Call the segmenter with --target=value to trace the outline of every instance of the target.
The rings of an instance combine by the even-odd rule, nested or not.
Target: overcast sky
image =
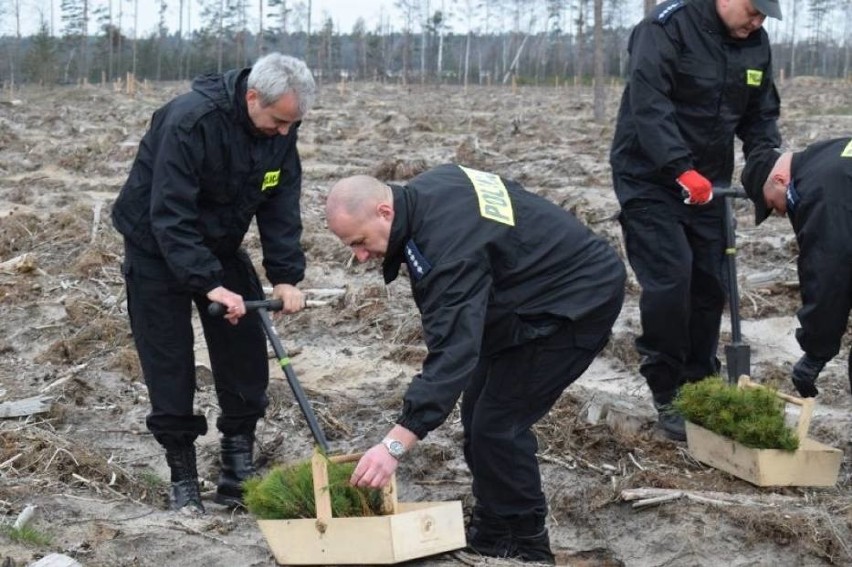
[[[393,0],[312,0],[312,26],[315,30],[330,16],[341,33],[349,33],[359,17],[363,18],[369,31],[374,29],[380,20],[398,20],[400,12],[394,5]],[[22,35],[29,35],[37,31],[41,18],[50,22],[52,5],[53,26],[54,34],[59,35],[62,29],[59,6],[62,0],[22,0]],[[145,36],[157,29],[159,0],[138,0],[140,36]],[[168,0],[166,17],[170,30],[175,31],[178,29],[180,0]],[[129,31],[132,36],[134,0],[123,0],[122,28]],[[257,30],[259,17],[258,0],[249,0],[250,29]],[[2,33],[14,33],[14,19],[8,7],[2,15]],[[200,4],[198,0],[189,0],[191,5],[190,19],[194,28],[200,23]],[[91,14],[97,7],[107,7],[109,0],[89,0],[89,9]],[[118,19],[119,4],[120,0],[111,0],[114,20]],[[432,0],[433,10],[440,8],[441,0]],[[90,33],[95,33],[95,22],[93,16],[90,25]],[[265,18],[268,22],[269,8],[264,8]],[[294,7],[299,2],[288,0],[289,6]],[[448,5],[451,0],[445,0]]]
[[[395,6],[395,0],[312,0],[312,30],[318,30],[327,18],[331,16],[339,33],[349,33],[359,17],[363,18],[368,31],[376,30],[381,22],[384,30],[388,24],[398,31],[402,26],[402,11]],[[62,0],[16,0],[22,3],[22,35],[31,35],[37,31],[40,21],[53,19],[53,33],[60,36],[62,29],[59,6]],[[113,18],[117,26],[120,2],[123,10],[121,27],[126,35],[133,37],[134,0],[88,0],[90,14],[112,3]],[[429,0],[429,12],[433,13],[444,8],[450,29],[455,32],[463,32],[467,29],[462,13],[467,1],[441,0]],[[159,0],[138,0],[139,20],[139,38],[148,36],[157,29]],[[9,0],[0,0],[0,33],[11,34],[15,32],[14,15],[11,8],[13,2]],[[619,13],[620,25],[632,26],[640,17],[638,0],[629,0],[628,8]],[[166,23],[172,33],[178,29],[180,0],[167,0]],[[304,21],[300,14],[299,5],[306,6],[307,0],[286,0],[292,10],[290,30],[305,29]],[[258,0],[247,0],[249,7],[248,13],[250,30],[257,31],[259,17]],[[200,0],[185,0],[186,5],[191,6],[190,21],[193,28],[197,28],[200,23]],[[535,22],[539,28],[546,19],[546,15],[529,12],[522,15],[526,20]],[[772,37],[776,27],[783,24],[771,20],[766,24]],[[91,17],[89,30],[91,34],[98,34],[95,16]],[[264,8],[265,27],[273,23],[269,18],[269,8]],[[419,31],[421,15],[417,13],[414,31]],[[565,21],[562,29],[572,29],[573,25]],[[544,2],[536,2],[535,6],[543,9]],[[566,19],[572,19],[575,15],[566,13]],[[473,7],[478,2],[470,2]],[[803,36],[804,30],[797,35]]]

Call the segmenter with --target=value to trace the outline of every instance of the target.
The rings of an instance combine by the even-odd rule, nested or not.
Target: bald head
[[[327,198],[326,207],[326,214],[329,224],[340,216],[345,215],[355,218],[362,219],[371,213],[380,202],[389,202],[392,206],[391,194],[388,186],[377,179],[366,175],[358,175],[342,179],[333,185]]]
[[[334,184],[329,192],[326,203],[326,219],[329,229],[340,238],[342,242],[351,248],[360,262],[372,257],[383,257],[387,249],[389,236],[394,214],[393,205],[393,195],[390,187],[373,177],[364,175],[359,175],[345,178]]]

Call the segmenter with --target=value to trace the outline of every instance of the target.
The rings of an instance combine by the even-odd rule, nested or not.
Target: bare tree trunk
[[[516,70],[521,54],[529,36],[525,35],[511,64],[509,68],[504,75],[502,82],[504,85],[508,82],[512,75]]]
[[[83,0],[82,6],[83,8],[83,21],[80,52],[80,79],[84,82],[88,80],[88,17],[88,0]]]
[[[179,18],[177,44],[177,51],[178,55],[177,62],[178,62],[177,79],[182,80],[184,76],[183,72],[184,58],[184,20],[183,22],[184,14],[184,0],[179,0]]]
[[[217,46],[217,72],[220,73],[223,71],[223,62],[224,40],[224,20],[225,0],[220,0],[220,7],[218,17],[219,17],[218,21]]]
[[[844,47],[844,60],[842,76],[845,79],[849,80],[852,76],[852,70],[850,70],[850,49],[850,43],[852,43],[852,39],[850,39],[850,34],[852,34],[852,13],[852,5],[847,5],[845,11],[844,38],[845,36]]]
[[[108,44],[107,59],[107,78],[110,83],[114,76],[115,71],[114,66],[114,46],[113,46],[115,35],[115,29],[113,22],[112,2],[108,2],[108,31],[107,38]]]
[[[21,37],[21,0],[15,0],[13,7],[14,8],[15,28],[15,39],[13,52],[11,56],[10,69],[10,75],[9,98],[10,101],[14,99],[15,84],[16,78],[15,76],[18,65],[20,51]]]
[[[307,5],[307,23],[306,27],[307,31],[306,38],[305,56],[304,60],[309,67],[311,66],[309,58],[310,56],[311,34],[311,28],[312,6],[312,1],[308,0]]]
[[[134,36],[132,48],[132,73],[135,79],[137,72],[137,48],[139,32],[138,25],[138,0],[134,0]]]
[[[792,28],[791,43],[791,55],[790,78],[797,76],[797,72],[796,68],[797,62],[796,60],[797,56],[797,40],[796,36],[798,15],[797,4],[798,4],[797,0],[793,0],[792,5],[792,11],[791,24]]]
[[[584,62],[586,47],[585,29],[586,5],[586,0],[580,0],[578,15],[576,21],[577,30],[576,33],[575,60],[575,84],[582,82],[584,70]]]
[[[441,82],[443,75],[443,53],[444,35],[442,30],[439,34],[439,39],[437,61],[437,70],[439,84]]]
[[[470,57],[470,52],[471,38],[472,32],[468,31],[466,42],[464,60],[464,76],[463,83],[465,92],[468,86],[469,61]]]
[[[604,122],[605,116],[605,87],[604,66],[603,9],[603,0],[594,0],[594,118],[595,122],[600,123]]]
[[[425,11],[421,35],[421,49],[420,74],[421,84],[425,84],[426,68],[427,37],[430,9],[430,4],[429,0],[426,0]]]
[[[263,8],[264,0],[260,0],[258,3],[259,9],[259,24],[257,46],[257,52],[256,59],[262,57],[264,50],[264,39],[263,16]]]
[[[118,19],[117,32],[118,34],[116,50],[116,76],[122,77],[125,71],[125,70],[122,64],[123,44],[122,30],[123,18],[123,2],[119,1],[118,8]]]
[[[656,0],[643,0],[644,4],[644,13],[647,15],[654,8],[656,4]]]

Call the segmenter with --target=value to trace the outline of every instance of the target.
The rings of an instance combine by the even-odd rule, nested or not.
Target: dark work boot
[[[508,522],[498,517],[484,513],[477,505],[474,509],[466,534],[468,551],[491,557],[509,557],[511,551],[511,533]]]
[[[653,393],[654,405],[658,412],[658,421],[657,426],[670,440],[686,442],[686,435],[685,421],[682,415],[677,413],[672,405],[672,402],[677,392],[673,391],[658,393]]]
[[[237,435],[224,435],[221,441],[221,466],[215,502],[228,506],[240,506],[243,502],[243,496],[242,483],[248,478],[257,474],[253,462],[253,454],[254,436],[249,434],[241,434]]]
[[[555,558],[550,548],[548,531],[544,526],[544,518],[539,516],[523,518],[505,519],[483,513],[481,510],[475,509],[467,533],[467,550],[485,556],[515,559],[528,562],[555,564]]]
[[[170,509],[190,514],[204,514],[205,510],[201,501],[200,488],[198,479],[195,446],[172,448],[167,449],[166,456],[167,462],[171,472],[170,501]]]
[[[534,513],[521,516],[512,520],[509,525],[512,532],[512,540],[515,551],[514,557],[526,562],[546,563],[551,565],[555,564],[555,557],[550,548],[549,533],[545,526],[545,518],[543,514]]]

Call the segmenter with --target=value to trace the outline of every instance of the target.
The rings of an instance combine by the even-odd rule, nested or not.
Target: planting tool
[[[310,430],[316,442],[325,454],[329,452],[328,442],[313,410],[293,370],[288,356],[279,338],[276,330],[270,318],[268,310],[277,311],[282,309],[283,303],[280,299],[256,300],[243,301],[247,311],[253,310],[257,312],[264,330],[291,389],[306,420]],[[212,317],[222,316],[226,311],[225,306],[220,303],[214,302],[208,306],[208,312]]]
[[[736,265],[736,238],[735,234],[736,222],[733,211],[732,198],[748,198],[743,188],[721,187],[713,187],[714,198],[724,198],[724,218],[725,252],[727,264],[729,307],[732,339],[731,343],[725,346],[726,365],[729,384],[736,384],[742,375],[750,376],[750,346],[742,341],[741,331],[740,306]]]

